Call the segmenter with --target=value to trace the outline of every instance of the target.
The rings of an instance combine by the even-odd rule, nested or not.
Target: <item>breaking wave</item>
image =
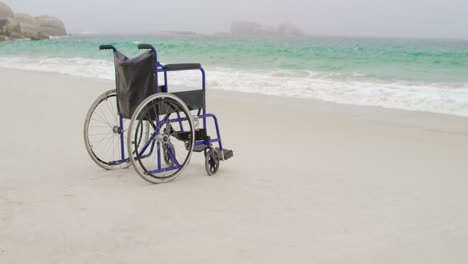
[[[377,106],[414,111],[423,111],[464,116],[468,116],[468,83],[432,83],[428,82],[388,81],[373,79],[361,74],[325,73],[302,70],[245,70],[223,67],[208,67],[207,72],[207,83],[208,89],[213,89],[281,96],[304,98],[312,98],[326,101],[347,104]],[[14,56],[16,57],[0,57],[0,67],[23,70],[59,73],[82,77],[114,80],[114,70],[112,61],[79,57],[63,58]],[[196,71],[178,74],[177,78],[171,78],[171,85],[184,85],[198,83],[200,76]]]

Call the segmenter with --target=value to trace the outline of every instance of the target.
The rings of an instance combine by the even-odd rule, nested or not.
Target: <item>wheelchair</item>
[[[119,51],[112,45],[100,45],[99,50],[113,50],[114,57],[116,88],[108,91],[99,96],[91,106],[87,114],[84,125],[84,138],[86,149],[93,161],[99,166],[107,170],[127,168],[132,166],[143,179],[152,183],[163,183],[173,180],[188,166],[193,152],[203,152],[205,159],[205,169],[208,175],[214,175],[219,169],[220,163],[233,157],[233,151],[223,147],[217,116],[211,113],[207,113],[205,98],[206,88],[205,71],[199,63],[170,64],[163,65],[159,62],[156,49],[148,44],[141,44],[137,47],[145,52],[133,58],[129,58]],[[168,72],[184,71],[199,70],[201,74],[201,89],[173,92],[169,93]],[[209,137],[207,127],[214,124],[215,137]],[[164,83],[160,84],[159,73],[164,77]]]

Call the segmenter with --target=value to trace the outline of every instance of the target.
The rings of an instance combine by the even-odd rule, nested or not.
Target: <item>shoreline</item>
[[[291,99],[294,100],[309,101],[313,103],[320,103],[336,105],[347,107],[368,108],[371,112],[373,108],[373,110],[377,112],[396,111],[402,111],[404,112],[423,115],[426,114],[438,116],[443,116],[459,118],[464,119],[468,119],[468,116],[462,115],[462,114],[427,111],[388,107],[380,105],[371,105],[357,104],[324,100],[316,98],[306,97],[302,97],[287,95],[266,94],[253,91],[254,92],[238,91],[222,89],[211,89],[207,88],[211,92],[223,92],[236,94],[240,94],[248,96],[258,96],[275,97],[287,100]],[[4,67],[0,66],[0,70],[16,72],[15,71],[21,72],[43,74],[54,76],[67,76],[73,78],[97,81],[98,82],[109,82],[114,85],[114,81],[102,78],[85,76],[79,76],[67,73],[54,72],[24,69],[17,69]]]

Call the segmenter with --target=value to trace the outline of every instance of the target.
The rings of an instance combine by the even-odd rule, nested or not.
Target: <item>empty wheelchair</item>
[[[85,120],[84,129],[84,140],[87,151],[94,162],[101,167],[108,170],[123,168],[133,166],[137,173],[144,179],[152,183],[161,183],[170,181],[177,177],[189,164],[193,152],[203,152],[205,157],[205,168],[208,175],[213,175],[219,170],[220,162],[233,157],[233,151],[224,148],[221,139],[217,116],[206,111],[205,96],[206,89],[205,72],[201,65],[197,63],[183,64],[170,64],[164,65],[159,63],[156,50],[153,46],[146,44],[140,44],[137,48],[148,50],[142,54],[133,58],[129,58],[120,52],[113,45],[101,45],[99,50],[113,50],[115,68],[116,88],[106,92],[99,96],[90,107]],[[168,72],[182,71],[196,70],[201,72],[201,89],[169,93]],[[209,136],[207,131],[208,125],[214,125],[215,137]],[[163,76],[164,82],[160,84],[159,73]]]

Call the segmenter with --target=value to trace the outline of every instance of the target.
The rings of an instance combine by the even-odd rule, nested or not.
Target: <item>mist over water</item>
[[[221,0],[188,0],[166,1],[142,0],[122,1],[108,0],[82,0],[73,2],[61,0],[2,0],[18,12],[28,13],[34,15],[48,14],[62,18],[69,32],[75,34],[86,32],[91,33],[152,33],[164,31],[191,31],[204,33],[227,32],[233,21],[250,21],[273,25],[284,23],[291,23],[311,35],[340,36],[401,37],[408,38],[449,38],[468,39],[465,20],[468,15],[468,0],[349,0],[290,0],[286,1],[248,0],[225,1]]]

